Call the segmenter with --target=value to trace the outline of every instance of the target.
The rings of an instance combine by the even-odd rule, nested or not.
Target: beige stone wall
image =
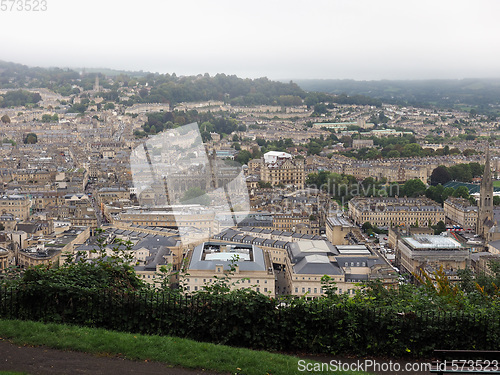
[[[456,202],[450,200],[444,201],[444,208],[445,216],[451,220],[454,224],[458,224],[464,227],[469,228],[475,228],[477,221],[477,211],[471,210],[458,203],[465,203],[461,201]]]
[[[22,199],[11,199],[7,197],[4,199],[0,196],[0,213],[8,213],[14,215],[14,217],[22,220],[26,220],[29,218],[31,202],[26,196]]]
[[[266,271],[236,271],[235,273],[229,276],[229,283],[231,290],[248,288],[255,291],[266,294],[273,297],[275,296],[275,278],[274,273],[270,273]],[[191,293],[198,291],[203,290],[203,287],[216,282],[216,277],[220,278],[224,277],[224,273],[215,269],[213,270],[189,270],[187,274],[190,274],[181,280],[186,292]]]
[[[369,221],[372,225],[381,226],[401,226],[399,225],[412,226],[418,224],[418,226],[428,226],[429,222],[433,225],[437,224],[437,222],[446,220],[445,219],[444,211],[437,208],[434,210],[427,211],[421,210],[393,210],[385,209],[382,203],[375,206],[375,210],[367,206],[366,207],[362,204],[358,205],[354,204],[351,199],[349,203],[349,215],[358,225]]]
[[[344,237],[353,229],[350,227],[345,227],[341,225],[332,225],[327,219],[326,224],[326,234],[327,238],[332,244],[337,245],[348,245],[348,240]]]

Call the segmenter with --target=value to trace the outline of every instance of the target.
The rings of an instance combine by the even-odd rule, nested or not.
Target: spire
[[[484,170],[483,177],[481,182],[480,191],[480,195],[478,209],[478,220],[476,229],[476,233],[483,236],[485,239],[491,225],[494,216],[493,213],[493,183],[491,171],[490,158],[489,143],[486,151],[486,157]]]
[[[491,172],[490,157],[490,153],[489,144],[487,146],[485,164],[482,181],[481,182],[481,189],[483,189],[484,188],[488,193],[491,185],[491,190],[493,185],[493,184]]]
[[[485,170],[484,172],[485,174],[488,173],[488,175],[491,175],[490,159],[490,155],[489,142],[487,145],[486,157],[485,164]]]

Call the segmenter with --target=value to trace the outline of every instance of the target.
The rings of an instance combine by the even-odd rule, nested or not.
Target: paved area
[[[105,375],[124,375],[129,374],[160,375],[221,375],[212,371],[194,370],[168,366],[158,362],[142,362],[129,360],[113,356],[98,356],[91,354],[79,352],[58,350],[45,347],[19,346],[0,338],[0,371],[13,371],[24,372],[31,375],[77,375],[82,374]],[[377,362],[378,366],[383,366],[391,362],[398,364],[399,368],[395,369],[394,365],[390,368],[369,368],[367,372],[383,375],[398,375],[402,374],[413,375],[426,375],[430,372],[420,369],[414,372],[405,368],[407,364],[414,365],[420,362],[415,362],[387,359],[370,359]],[[328,356],[298,355],[299,358],[310,359],[320,362],[338,365],[342,364],[365,363],[365,358],[344,358]]]
[[[39,347],[21,346],[15,345],[5,340],[0,340],[0,371],[13,371],[24,372],[31,375],[50,375],[54,374],[67,375],[87,374],[100,375],[123,375],[127,374],[162,375],[214,375],[218,373],[208,371],[198,370],[191,370],[182,368],[170,367],[164,364],[156,362],[143,362],[127,360],[122,358],[114,357],[101,357],[86,353],[57,350],[44,347]]]

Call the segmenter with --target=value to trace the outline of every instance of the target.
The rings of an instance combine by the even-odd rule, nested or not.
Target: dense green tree
[[[446,231],[446,226],[444,222],[443,221],[439,221],[433,228],[434,230],[434,234],[437,235],[438,235],[443,232]]]
[[[325,104],[323,103],[319,103],[314,106],[314,113],[318,115],[323,114],[329,113],[328,112],[328,110]]]
[[[352,147],[353,141],[353,139],[349,136],[342,136],[340,140],[341,144],[342,142],[344,146],[345,147],[347,148]]]
[[[245,150],[241,150],[235,158],[236,159],[234,160],[243,165],[243,164],[247,164],[250,159],[252,159],[252,155],[249,151]]]
[[[400,156],[400,152],[397,150],[390,150],[386,155],[387,158],[399,158]]]
[[[483,175],[484,171],[484,165],[480,165],[480,164],[476,162],[471,162],[473,163],[469,163],[470,168],[472,176],[474,177],[478,177]]]
[[[366,231],[373,228],[370,222],[365,222],[366,223],[363,223],[362,228],[365,232]]]
[[[288,95],[282,95],[277,98],[277,100],[278,104],[282,106],[288,107],[293,106],[298,106],[302,104],[302,98],[298,96]]]
[[[89,104],[83,103],[83,101],[80,103],[75,103],[71,105],[70,109],[68,109],[68,112],[73,113],[84,113],[87,109]]]
[[[425,194],[426,188],[425,184],[419,179],[413,179],[406,181],[403,187],[404,196],[405,195],[409,197],[417,197]]]
[[[459,165],[454,165],[449,168],[448,168],[453,180],[465,182],[469,182],[472,181],[473,175],[469,164],[457,164]]]
[[[33,105],[37,103],[42,100],[40,94],[31,92],[24,90],[16,90],[14,91],[9,91],[2,96],[0,102],[0,107],[16,107],[20,106]]]
[[[469,191],[467,187],[463,186],[458,186],[453,193],[453,196],[456,197],[460,197],[465,199],[469,199],[470,197]]]
[[[52,115],[48,114],[43,114],[42,117],[41,121],[45,123],[51,122],[55,122],[59,121],[59,118],[57,114]]]
[[[465,156],[470,156],[478,153],[477,152],[477,151],[473,149],[466,149],[461,153]]]
[[[381,153],[378,149],[374,148],[371,148],[368,152],[367,150],[366,157],[368,159],[377,159],[382,157]]]
[[[443,193],[444,189],[443,185],[439,184],[435,186],[431,186],[427,189],[425,194],[427,198],[429,198],[439,203],[443,203]]]
[[[311,141],[308,145],[308,155],[319,155],[323,148],[321,145],[314,141]]]
[[[450,174],[448,170],[445,166],[439,166],[433,170],[430,177],[431,183],[430,181],[431,185],[433,185],[444,184],[448,182],[452,179]]]
[[[253,159],[257,159],[262,157],[262,154],[259,147],[257,146],[253,146],[251,151],[252,157]]]
[[[306,183],[308,186],[314,186],[315,188],[319,188],[324,185],[327,185],[329,180],[333,177],[332,173],[324,170],[317,173],[313,173],[309,174],[307,178]]]
[[[34,133],[28,133],[25,137],[23,141],[26,144],[33,144],[37,143],[37,135]]]
[[[415,143],[409,143],[411,144],[404,145],[403,149],[401,151],[401,156],[404,157],[415,157],[422,156],[423,149],[422,148],[419,144]]]
[[[442,194],[442,201],[444,202],[448,197],[452,196],[454,192],[454,188],[450,187],[445,187]]]

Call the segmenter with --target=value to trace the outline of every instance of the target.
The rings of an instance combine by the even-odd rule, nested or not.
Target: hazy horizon
[[[235,74],[239,78],[245,79],[247,78],[251,79],[266,78],[273,80],[282,82],[316,80],[319,81],[336,80],[345,81],[368,82],[393,81],[434,81],[447,80],[451,81],[472,80],[500,80],[500,76],[480,77],[446,78],[420,78],[398,79],[389,79],[385,78],[377,79],[366,79],[344,78],[299,78],[295,77],[275,78],[265,76],[247,77]],[[172,74],[174,73],[178,76],[194,76],[203,75],[209,72],[201,72],[190,74],[179,74],[176,72],[158,72],[141,69],[134,69],[134,70],[96,66],[80,67],[76,66],[36,65],[27,64],[15,61],[0,60],[9,63],[25,65],[31,68],[42,68],[51,69],[55,68],[64,69],[68,69],[80,72],[83,70],[98,71],[100,70],[104,71],[108,70],[112,71],[128,73],[135,73],[140,72],[147,73]],[[212,77],[218,74],[234,75],[226,72],[218,72],[216,73],[208,74]]]
[[[4,31],[0,36],[1,50],[0,59],[30,66],[110,69],[132,71],[146,71],[182,75],[213,74],[222,73],[247,78],[267,77],[274,80],[329,79],[351,79],[359,81],[487,78],[500,77],[500,51],[496,48],[500,25],[496,19],[500,11],[500,2],[493,0],[468,1],[464,0],[420,1],[374,0],[319,0],[307,5],[300,1],[273,1],[233,2],[226,0],[203,2],[198,0],[174,1],[147,0],[142,2],[120,1],[75,3],[61,0],[47,0],[46,12],[2,11],[0,17]]]

